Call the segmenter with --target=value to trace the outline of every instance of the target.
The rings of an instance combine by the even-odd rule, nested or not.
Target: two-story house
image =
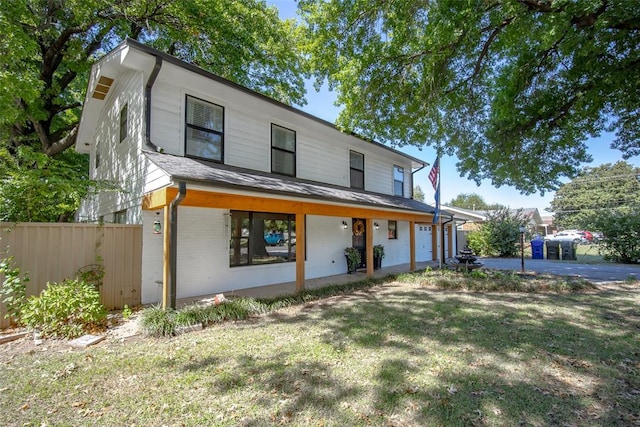
[[[91,70],[76,146],[78,151],[91,154],[91,178],[118,182],[122,190],[103,192],[84,200],[77,219],[92,222],[117,222],[143,225],[142,303],[163,302],[172,306],[176,298],[213,294],[272,284],[294,282],[300,290],[307,279],[346,273],[345,247],[357,246],[364,255],[362,270],[373,274],[373,245],[382,244],[385,248],[384,266],[437,260],[440,234],[432,224],[434,207],[412,200],[413,174],[427,165],[422,161],[386,146],[341,132],[332,124],[129,39],[98,61]],[[452,232],[448,228],[444,245],[453,254]]]

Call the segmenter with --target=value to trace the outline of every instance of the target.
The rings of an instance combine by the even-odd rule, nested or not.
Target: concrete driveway
[[[565,261],[530,259],[525,259],[525,271],[532,271],[540,273],[547,273],[561,275],[570,275],[579,276],[595,283],[602,283],[618,281],[624,281],[631,277],[640,280],[640,265],[608,264],[580,264],[574,261]],[[515,270],[519,271],[521,267],[521,258],[480,258],[478,261],[483,263],[485,268],[508,270]]]

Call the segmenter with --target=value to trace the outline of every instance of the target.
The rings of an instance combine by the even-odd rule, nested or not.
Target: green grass
[[[439,271],[427,271],[391,279],[383,284],[356,287],[343,294],[338,287],[321,297],[284,300],[282,309],[239,321],[213,324],[203,330],[170,338],[148,338],[130,342],[109,340],[83,351],[53,352],[37,348],[30,353],[0,352],[0,425],[214,425],[218,426],[307,425],[313,426],[378,425],[383,426],[552,425],[606,426],[637,424],[640,420],[640,310],[639,283],[628,281],[615,288],[595,289],[584,282],[568,282],[564,279],[488,273],[486,277]],[[191,312],[181,315],[188,319],[202,319]]]
[[[592,264],[603,263],[607,263],[599,253],[598,245],[592,244],[589,245],[579,244],[576,250],[576,254],[577,262],[581,263]]]

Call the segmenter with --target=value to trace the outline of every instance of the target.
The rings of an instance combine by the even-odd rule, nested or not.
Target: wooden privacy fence
[[[21,274],[28,273],[30,281],[26,283],[28,295],[36,295],[46,288],[47,282],[56,282],[71,277],[75,277],[80,270],[86,270],[97,264],[104,266],[104,275],[100,289],[102,303],[110,310],[123,308],[125,304],[131,306],[140,304],[141,296],[142,225],[104,225],[69,223],[0,223],[0,258],[13,256],[15,265],[20,268]],[[0,327],[6,327],[10,324],[4,319],[5,307],[0,303]],[[5,278],[0,275],[0,287]]]

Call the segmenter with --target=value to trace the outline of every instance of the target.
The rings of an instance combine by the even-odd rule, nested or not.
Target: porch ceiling
[[[355,205],[371,209],[398,210],[422,216],[434,214],[434,207],[411,199],[377,193],[355,190],[349,188],[256,171],[222,164],[173,155],[150,152],[144,152],[147,158],[168,174],[176,181],[185,181],[212,187],[212,191],[220,191],[225,188],[229,189],[254,191],[276,195],[308,199],[309,202],[325,202]],[[145,208],[153,208],[165,203],[159,200],[155,202],[147,202]]]

